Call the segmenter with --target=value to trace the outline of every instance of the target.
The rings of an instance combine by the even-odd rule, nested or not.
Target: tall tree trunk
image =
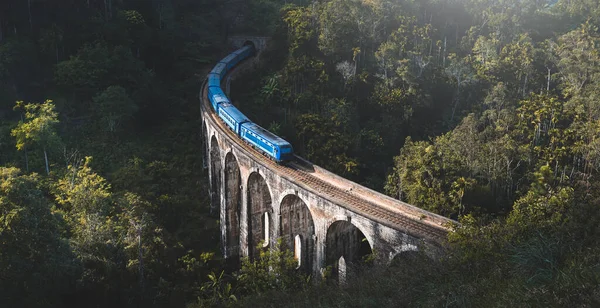
[[[30,31],[33,31],[32,21],[31,6],[31,0],[28,0],[28,11],[29,17]]]
[[[45,162],[46,172],[48,176],[49,174],[49,165],[48,161],[46,148],[44,147],[43,149],[44,153]]]
[[[387,70],[388,72],[385,60],[385,56],[382,57],[384,71],[384,75],[386,86],[388,82],[388,75]]]
[[[455,46],[456,46],[460,45],[458,43],[458,24],[456,24],[455,31]]]
[[[26,171],[29,172],[28,153],[27,155],[27,146],[25,145],[23,149],[24,149],[25,162],[26,166]],[[23,115],[21,112],[21,122],[24,122]]]
[[[398,174],[398,200],[403,201],[402,198],[403,197],[402,192],[402,175],[400,174]]]
[[[105,22],[109,21],[108,20],[108,7],[107,0],[104,0],[105,16]]]
[[[454,107],[453,107],[450,121],[451,123],[453,119],[457,108],[459,104],[460,96],[460,84],[457,88],[456,101]]]
[[[546,69],[548,70],[547,79],[547,92],[549,92],[550,82],[551,74],[551,70],[550,68]]]
[[[107,22],[111,19],[112,15],[112,0],[104,0],[105,14],[105,21]]]
[[[443,66],[441,67],[445,68],[445,64],[446,60],[445,56],[446,56],[447,41],[447,37],[445,35],[444,40],[444,47],[442,56]]]
[[[428,56],[430,57],[432,56],[433,42],[433,38],[430,37],[430,41],[429,52]]]
[[[525,74],[523,86],[523,97],[527,96],[526,95],[527,89],[526,91],[528,79],[528,74]]]
[[[159,13],[159,30],[162,30],[163,26],[162,25],[163,21],[162,16],[162,4],[160,4],[159,7],[158,11]]]
[[[144,290],[144,272],[143,255],[143,251],[141,243],[141,237],[142,229],[141,222],[140,224],[137,231],[138,235],[138,254],[139,274],[139,280],[141,299],[143,298]]]

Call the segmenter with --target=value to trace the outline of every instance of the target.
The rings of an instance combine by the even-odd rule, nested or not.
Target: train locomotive
[[[208,96],[210,102],[215,112],[224,123],[240,138],[270,158],[281,164],[293,159],[294,155],[293,148],[290,143],[265,129],[253,122],[234,106],[226,96],[221,87],[221,83],[227,73],[236,65],[250,56],[254,55],[256,49],[251,45],[247,45],[230,54],[217,63],[216,65],[207,76]]]

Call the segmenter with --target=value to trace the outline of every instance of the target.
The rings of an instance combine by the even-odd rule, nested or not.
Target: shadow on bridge
[[[241,186],[242,184],[240,169],[236,157],[230,152],[226,155],[225,162],[225,215],[226,221],[225,225],[226,231],[225,245],[226,249],[226,256],[232,264],[240,265],[240,223],[242,200]]]
[[[314,165],[310,162],[298,156],[295,156],[295,159],[292,166],[298,169],[307,173],[314,173],[315,169]]]
[[[274,238],[272,230],[273,222],[273,214],[272,199],[270,190],[263,176],[257,172],[253,172],[249,177],[247,186],[248,222],[248,253],[250,260],[254,261],[259,257],[260,251],[258,245],[263,241],[263,248],[272,247]]]
[[[315,233],[315,229],[313,219],[309,209],[305,202],[296,195],[288,195],[283,198],[280,211],[281,215],[280,224],[280,233],[286,247],[294,252],[294,257],[298,262],[298,268],[309,274],[313,269],[314,251],[315,243],[314,239]]]
[[[327,231],[326,242],[326,265],[331,266],[332,272],[332,277],[342,284],[345,282],[347,273],[355,267],[365,264],[366,257],[372,254],[373,250],[371,245],[361,230],[348,221],[337,221],[330,225]]]

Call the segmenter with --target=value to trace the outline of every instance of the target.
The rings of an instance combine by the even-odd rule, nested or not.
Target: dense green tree
[[[357,161],[344,155],[349,144],[348,140],[344,140],[344,135],[338,132],[334,123],[327,119],[314,114],[300,116],[297,123],[298,130],[298,136],[303,141],[302,145],[307,154],[307,158],[345,176],[351,175],[356,173]]]
[[[0,296],[5,304],[11,306],[25,305],[31,307],[61,306],[61,295],[68,293],[74,279],[80,269],[80,265],[72,253],[68,242],[60,231],[61,217],[51,212],[52,202],[48,199],[40,177],[36,174],[22,175],[19,169],[0,167],[0,277]]]
[[[86,99],[93,94],[112,85],[118,85],[127,89],[136,89],[145,88],[149,83],[152,75],[150,71],[145,68],[142,62],[134,57],[130,49],[120,46],[112,48],[101,43],[97,43],[93,45],[86,45],[74,56],[69,59],[58,64],[56,71],[56,80],[58,84],[72,89],[76,89],[75,93],[80,94],[82,99]]]
[[[135,194],[127,193],[121,199],[122,212],[118,217],[121,226],[115,231],[120,234],[120,241],[123,246],[124,252],[126,256],[126,267],[138,281],[138,295],[140,298],[140,302],[147,302],[153,295],[147,291],[148,285],[153,286],[147,280],[157,279],[157,275],[156,270],[160,267],[156,265],[161,264],[160,256],[165,250],[166,246],[163,239],[162,229],[154,222],[154,218],[149,209],[153,206]]]
[[[292,252],[284,247],[283,241],[279,240],[274,248],[267,250],[261,249],[260,255],[257,261],[251,262],[247,259],[243,261],[242,267],[238,275],[238,281],[243,292],[250,294],[258,294],[272,290],[299,290],[307,286],[310,280],[297,270],[297,260],[295,260]]]
[[[16,100],[25,97],[32,97],[27,91],[35,89],[33,85],[37,79],[32,77],[31,73],[38,72],[37,61],[36,46],[29,40],[25,38],[11,38],[4,41],[0,46],[0,80],[2,81],[0,89],[0,94],[4,101],[0,106],[6,108]]]
[[[55,194],[58,205],[58,210],[62,215],[67,223],[67,229],[74,252],[84,267],[84,271],[77,283],[77,287],[83,294],[105,304],[117,303],[116,299],[103,299],[102,294],[106,292],[114,294],[118,289],[118,285],[109,283],[119,281],[121,264],[124,260],[119,250],[117,238],[115,232],[116,221],[112,215],[115,211],[113,197],[110,191],[110,185],[100,176],[91,170],[91,157],[86,157],[84,160],[70,166],[62,178],[58,180],[55,189]]]
[[[55,106],[51,100],[47,100],[41,104],[25,104],[21,101],[17,102],[15,109],[23,109],[25,112],[25,119],[20,121],[17,126],[10,132],[16,139],[16,146],[18,150],[26,150],[30,146],[34,146],[39,148],[43,151],[45,164],[45,170],[48,175],[50,171],[48,156],[48,152],[56,149],[61,143],[60,137],[57,135],[58,115],[55,110]]]
[[[123,121],[131,118],[138,108],[134,101],[129,96],[124,88],[120,86],[110,86],[105,90],[93,97],[94,107],[100,119],[100,123],[104,130],[114,133],[123,125]]]
[[[246,304],[285,304],[298,297],[300,305],[409,306],[597,306],[598,300],[598,173],[600,169],[599,11],[597,1],[437,0],[415,1],[369,0],[285,1],[265,0],[247,1],[235,0],[71,1],[68,6],[57,0],[0,1],[0,145],[2,165],[20,166],[11,129],[25,158],[25,176],[6,166],[0,184],[0,241],[1,282],[1,297],[11,306],[158,306],[181,307],[201,296],[200,305]],[[450,235],[448,258],[433,260],[401,256],[398,269],[375,270],[341,288],[321,285],[314,289],[277,275],[282,270],[293,275],[295,270],[276,260],[247,265],[239,279],[222,268],[218,248],[218,221],[208,215],[206,189],[196,138],[198,84],[212,64],[228,52],[227,37],[241,32],[272,37],[255,70],[235,81],[232,99],[250,118],[292,142],[297,153],[341,175],[385,191],[395,197],[462,221]],[[24,104],[20,113],[11,111],[14,101],[40,101],[52,97],[56,107],[34,107],[31,120]],[[46,178],[28,173],[42,165],[44,143],[61,139],[65,147],[49,145]],[[269,298],[253,301],[252,293],[260,293]],[[302,292],[293,294],[294,286],[301,286]],[[79,159],[93,154],[95,161]]]

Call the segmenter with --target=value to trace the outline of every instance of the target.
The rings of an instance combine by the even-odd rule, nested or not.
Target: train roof
[[[219,95],[226,96],[226,94],[225,94],[220,86],[212,85],[214,86],[209,86],[208,91],[208,95],[210,96],[215,95]]]
[[[224,104],[219,105],[219,110],[223,110],[230,116],[238,123],[250,122],[250,119],[247,117],[233,105],[229,103],[222,103]]]
[[[233,53],[238,55],[242,53],[246,50],[252,48],[252,46],[251,45],[247,45],[243,47],[235,51],[235,52]]]
[[[222,63],[217,63],[217,64],[213,69],[211,72],[211,73],[220,75],[222,71],[226,69],[226,64]]]
[[[229,99],[224,95],[218,94],[214,94],[212,97],[215,103],[215,104],[224,103],[230,103]]]
[[[220,63],[228,63],[233,60],[234,60],[237,55],[238,54],[232,53],[230,54],[221,60]]]
[[[211,98],[217,104],[222,102],[226,102],[229,103],[230,101],[220,87],[216,86],[211,86],[208,88],[208,92],[209,98]]]
[[[211,86],[216,87],[220,87],[221,79],[219,74],[213,73],[209,73],[208,76],[208,86],[211,87]]]
[[[259,134],[264,138],[268,139],[268,141],[281,147],[282,146],[290,146],[291,148],[291,144],[285,140],[278,136],[265,129],[257,124],[253,122],[246,122],[248,123],[244,123],[244,127],[255,132]]]

